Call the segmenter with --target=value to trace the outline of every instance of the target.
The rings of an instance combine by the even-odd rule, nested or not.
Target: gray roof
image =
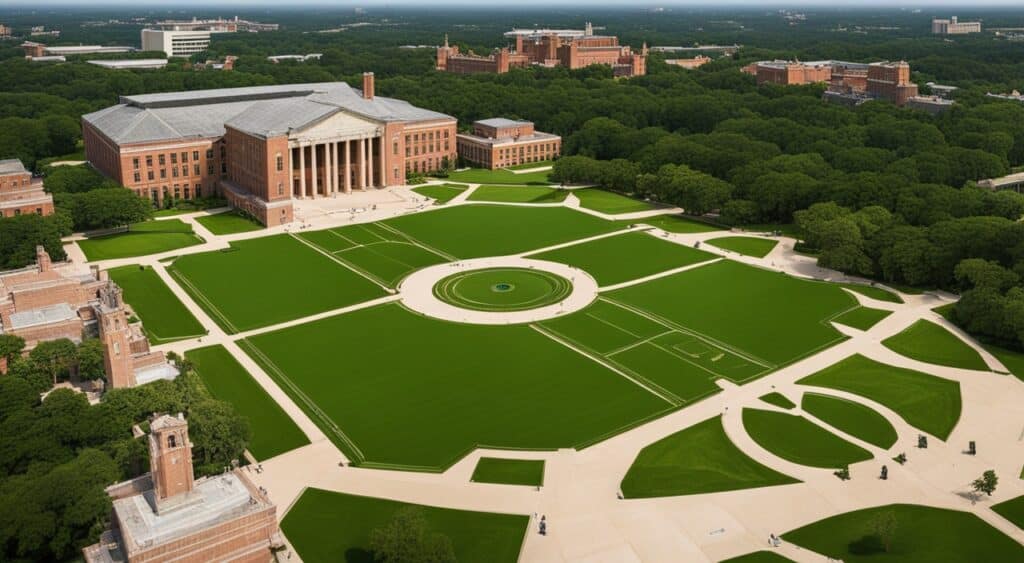
[[[120,104],[83,116],[83,118],[116,143],[133,143],[188,138],[210,138],[223,136],[225,124],[249,133],[266,137],[284,134],[293,129],[301,129],[341,110],[345,110],[372,120],[387,122],[443,120],[454,120],[451,116],[416,107],[404,101],[382,97],[366,100],[360,91],[342,82],[333,82],[220,89],[128,96],[122,96]]]
[[[491,118],[487,119],[482,119],[473,123],[496,128],[512,127],[525,124],[530,124],[531,122],[523,120],[515,120],[504,118]]]
[[[39,326],[72,320],[77,318],[77,313],[66,303],[60,303],[55,305],[14,313],[10,315],[10,327],[12,331],[22,330],[32,327]]]
[[[27,171],[22,162],[18,159],[5,159],[0,161],[0,174],[7,174],[26,173]]]

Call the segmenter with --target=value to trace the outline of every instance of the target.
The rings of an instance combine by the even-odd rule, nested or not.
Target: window
[[[175,179],[176,178],[179,176],[178,168],[176,167],[174,167],[170,170],[172,170],[172,175]]]
[[[182,176],[188,176],[189,174],[189,169],[188,165],[182,165],[181,168],[182,172]]]
[[[188,161],[188,153],[186,152],[181,152],[181,161],[184,163]]]
[[[199,156],[199,151],[193,151],[192,156],[192,157],[194,161],[198,161],[200,157]]]
[[[206,158],[208,159],[212,159],[214,153],[212,149],[207,149],[206,152]]]
[[[411,147],[407,145],[405,148],[405,156],[407,157],[411,156]]]
[[[151,167],[153,166],[153,162],[152,155],[147,155],[146,158],[146,165],[147,167]]]
[[[177,153],[170,153],[170,160],[171,164],[177,164]]]
[[[161,166],[165,165],[165,156],[164,154],[160,154],[159,156],[158,154],[158,161]]]
[[[395,141],[393,143],[393,155],[398,155],[399,148],[398,147],[398,143],[399,142]]]
[[[133,168],[137,170],[140,166],[140,163],[139,158],[136,157],[132,159],[133,161]]]
[[[161,179],[165,179],[167,177],[166,170],[167,169],[161,169],[160,172],[160,177]]]
[[[149,170],[147,173],[148,180],[152,181],[153,179],[154,181],[154,172],[153,170]]]
[[[201,170],[200,165],[197,163],[193,165],[193,171],[194,175],[198,176],[201,174]]]
[[[207,170],[208,175],[213,175],[214,173],[214,166],[212,162],[210,163],[208,163]]]
[[[278,196],[282,196],[284,192],[284,190],[283,183],[279,182],[277,186],[277,194]]]
[[[176,442],[176,437],[173,435],[169,435],[168,438],[168,447],[173,448],[177,447]]]
[[[134,182],[136,182],[137,183],[141,181],[141,175],[139,172],[135,172],[134,175]]]
[[[184,188],[184,195],[185,199],[189,199],[190,197],[190,192],[189,185],[185,183]]]
[[[283,171],[283,157],[281,153],[277,153],[276,158],[276,170],[280,172],[281,171]]]

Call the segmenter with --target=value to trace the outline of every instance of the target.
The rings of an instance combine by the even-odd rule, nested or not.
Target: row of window
[[[19,216],[22,214],[22,210],[19,207],[18,209],[14,209],[12,214],[9,216]],[[43,208],[39,207],[37,207],[34,212],[34,213],[38,215],[42,215],[43,213]],[[3,216],[2,212],[1,214],[0,212],[0,216]]]
[[[202,197],[202,185],[197,183],[192,186],[189,184],[174,184],[170,187],[165,185],[159,190],[155,188],[143,188],[134,190],[139,197],[150,198],[155,202],[168,198],[172,192],[175,199],[189,199]],[[162,197],[159,196],[162,192]]]
[[[189,151],[183,151],[179,153],[162,153],[157,155],[157,161],[160,166],[165,166],[169,157],[170,164],[174,165],[178,164],[180,154],[180,162],[184,164],[189,162]],[[153,168],[153,155],[145,155],[145,164],[147,168]],[[132,162],[134,170],[140,170],[140,157],[133,157]],[[200,159],[200,151],[195,150],[191,152],[192,160],[197,163]],[[206,159],[213,159],[213,149],[206,149]]]

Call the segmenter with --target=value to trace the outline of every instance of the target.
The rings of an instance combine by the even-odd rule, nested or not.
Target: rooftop
[[[540,132],[536,132],[531,135],[524,135],[517,137],[489,138],[470,134],[459,134],[456,136],[481,144],[485,144],[490,146],[513,145],[520,143],[560,139],[558,135]]]
[[[0,174],[6,175],[7,174],[11,174],[28,173],[22,162],[18,159],[4,159],[0,161]]]
[[[123,60],[92,60],[86,61],[90,64],[107,68],[116,69],[122,69],[141,68],[146,69],[157,68],[161,68],[167,65],[168,59],[125,59]]]
[[[33,327],[73,320],[79,318],[76,312],[68,303],[59,303],[54,305],[26,311],[14,313],[10,315],[10,330],[14,331],[27,329]]]
[[[516,120],[504,118],[489,118],[487,119],[479,120],[473,123],[489,127],[501,128],[532,124],[532,122],[524,120]]]

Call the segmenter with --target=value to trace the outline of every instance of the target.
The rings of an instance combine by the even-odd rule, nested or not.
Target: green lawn
[[[386,220],[380,224],[396,229],[430,247],[463,259],[521,253],[620,229],[615,223],[562,207],[536,207],[532,208],[478,204],[464,205],[407,215]]]
[[[745,408],[742,414],[744,427],[752,439],[762,447],[779,457],[798,464],[814,467],[829,468],[839,468],[858,462],[867,460],[873,457],[869,451],[844,440],[821,427],[800,416],[765,410]]]
[[[595,278],[600,286],[608,286],[688,265],[718,258],[713,254],[661,239],[644,232],[633,232],[609,237],[528,256],[533,258],[564,263],[585,270]]]
[[[630,305],[704,335],[765,363],[779,365],[788,363],[841,341],[844,337],[826,321],[856,305],[854,298],[832,284],[805,280],[727,260],[723,261],[611,292],[603,296]]]
[[[525,203],[559,203],[565,200],[570,191],[562,189],[539,186],[481,185],[469,196],[468,201]]]
[[[932,310],[940,315],[947,320],[951,320],[952,312],[956,306],[956,302],[952,302],[938,307],[933,308]]]
[[[643,448],[629,469],[620,487],[625,498],[644,498],[709,493],[796,483],[799,481],[777,472],[757,462],[745,454],[730,441],[722,426],[720,415],[680,431]]]
[[[244,367],[220,344],[186,351],[185,358],[192,362],[197,373],[205,386],[215,398],[231,403],[236,412],[248,420],[252,433],[248,449],[257,460],[265,460],[310,443],[307,437],[284,411],[254,379]]]
[[[876,324],[891,315],[891,311],[882,310],[863,307],[859,307],[834,318],[833,321],[839,323],[864,331],[868,330]]]
[[[619,214],[650,210],[654,208],[650,203],[612,192],[595,188],[576,189],[571,192],[580,200],[580,206],[593,210],[609,214]]]
[[[881,342],[888,348],[907,357],[928,363],[965,369],[988,371],[987,365],[977,352],[955,335],[939,325],[922,319],[900,333]]]
[[[707,243],[720,248],[749,256],[761,258],[765,256],[773,250],[778,244],[777,240],[759,238],[744,236],[728,236],[706,240]]]
[[[790,399],[778,392],[772,392],[759,397],[760,400],[778,407],[790,410],[797,406]]]
[[[691,219],[681,215],[657,215],[650,217],[646,217],[642,219],[621,220],[615,221],[624,226],[632,224],[638,224],[649,225],[664,230],[668,232],[685,234],[690,233],[698,233],[719,231],[721,228],[702,222]]]
[[[501,458],[481,457],[471,478],[472,482],[520,485],[539,487],[543,485],[545,460],[505,459]]]
[[[986,350],[997,358],[1007,369],[1012,374],[1024,382],[1024,353],[994,345],[988,344],[984,346]]]
[[[779,563],[793,561],[774,552],[765,550],[763,550],[722,561],[721,563]]]
[[[843,390],[863,396],[893,410],[911,425],[943,440],[947,438],[958,422],[961,412],[960,383],[923,373],[876,362],[863,356],[855,355],[798,381],[799,384]]]
[[[992,510],[1004,517],[1018,527],[1024,530],[1024,495],[993,505]]]
[[[974,515],[966,512],[915,505],[895,504],[845,513],[816,522],[784,534],[785,540],[818,553],[850,563],[882,561],[897,563],[964,563],[1024,561],[1024,547]],[[881,543],[871,532],[872,522],[879,515],[890,511],[895,515],[897,525],[889,553],[885,553]]]
[[[845,284],[838,284],[840,286],[861,294],[870,298],[882,301],[896,303],[903,303],[903,299],[897,294],[877,286],[873,286],[858,284],[847,283]]]
[[[805,411],[826,423],[846,433],[884,449],[890,448],[897,440],[898,436],[892,425],[882,416],[869,407],[845,399],[813,393],[804,393],[800,407]]]
[[[446,179],[456,182],[483,184],[547,184],[550,170],[526,173],[515,173],[506,169],[491,170],[474,168],[462,171],[451,172]]]
[[[89,261],[97,261],[146,255],[159,253],[200,244],[204,242],[201,238],[194,234],[190,225],[178,219],[167,219],[150,221],[131,225],[127,232],[82,240],[77,243]]]
[[[526,170],[538,168],[549,167],[553,166],[554,162],[551,160],[545,160],[529,163],[524,163],[510,166],[506,167],[506,170],[511,170],[515,171],[520,170]]]
[[[175,260],[169,270],[182,285],[223,329],[233,333],[290,320],[380,297],[386,294],[383,289],[289,235],[278,235],[232,242],[230,249],[183,256]]]
[[[394,303],[344,314],[246,339],[243,346],[278,382],[351,459],[364,465],[434,471],[447,467],[476,447],[547,449],[582,447],[673,409],[673,405],[593,361],[553,341],[526,325],[482,326],[445,322],[417,315]]]
[[[441,205],[446,203],[466,190],[468,186],[463,185],[451,184],[434,185],[422,186],[411,189],[420,195],[434,199],[436,204]]]
[[[254,219],[249,216],[237,211],[229,211],[210,215],[200,216],[195,219],[215,235],[223,235],[260,230],[265,227]]]
[[[109,277],[122,288],[124,299],[141,319],[147,336],[152,344],[161,344],[192,337],[201,336],[208,333],[198,320],[191,314],[152,268],[133,265],[108,270]]]
[[[429,531],[447,536],[451,541],[457,559],[464,562],[485,561],[499,563],[512,563],[517,562],[529,520],[528,516],[467,511],[406,503],[384,499],[351,495],[310,488],[305,490],[281,522],[281,529],[304,562],[311,563],[374,563],[372,553],[368,551],[370,532],[388,523],[396,511],[407,506],[418,506],[427,522]]]

